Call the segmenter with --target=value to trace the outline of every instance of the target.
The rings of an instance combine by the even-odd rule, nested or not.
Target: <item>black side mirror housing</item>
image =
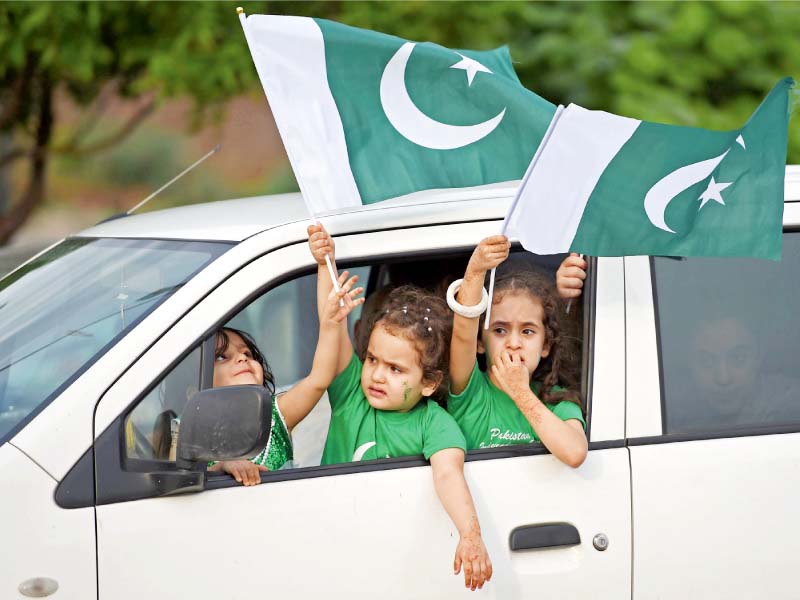
[[[272,397],[268,390],[262,386],[252,385],[240,385],[207,389],[194,394],[186,404],[181,418],[177,447],[177,465],[181,468],[190,468],[194,463],[249,458],[257,454],[268,444],[271,429]]]

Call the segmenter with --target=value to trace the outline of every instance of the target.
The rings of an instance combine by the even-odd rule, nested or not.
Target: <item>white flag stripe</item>
[[[590,111],[571,103],[563,112],[529,176],[521,195],[517,208],[509,219],[509,233],[516,236],[527,250],[539,254],[551,254],[567,252],[575,236],[587,203],[596,184],[608,165],[637,129],[641,121],[615,115],[601,111]]]
[[[250,15],[244,24],[245,35],[259,76],[303,196],[312,215],[349,206],[360,206],[362,201],[350,167],[342,122],[329,86],[326,67],[324,40],[320,27],[314,20],[306,17]]]

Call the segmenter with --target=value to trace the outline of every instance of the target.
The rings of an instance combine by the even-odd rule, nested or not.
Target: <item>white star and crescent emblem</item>
[[[665,223],[665,213],[668,205],[675,197],[688,188],[704,180],[710,176],[710,180],[706,189],[698,198],[701,203],[698,210],[702,209],[709,201],[713,200],[721,205],[725,205],[721,192],[730,186],[734,182],[716,182],[712,173],[730,152],[730,148],[719,156],[687,165],[673,171],[653,185],[645,196],[644,207],[651,224],[669,233],[677,233]],[[739,135],[735,142],[746,150],[744,139]]]
[[[352,461],[354,462],[361,461],[368,450],[376,445],[376,441],[370,441],[359,446],[355,451],[353,455]]]
[[[381,105],[390,123],[403,136],[412,142],[421,146],[438,150],[448,150],[463,147],[476,142],[490,134],[501,122],[506,112],[505,108],[492,118],[474,125],[449,125],[433,119],[422,112],[411,99],[405,84],[405,73],[407,64],[416,43],[406,41],[388,62],[383,72],[380,83],[380,95]],[[449,68],[464,69],[469,87],[478,72],[493,74],[489,69],[474,59],[460,55],[462,60],[454,64]]]
[[[475,76],[479,72],[483,72],[493,74],[492,71],[477,61],[460,54],[462,60],[455,64],[450,66],[451,69],[463,69],[466,73],[469,87],[471,85]]]

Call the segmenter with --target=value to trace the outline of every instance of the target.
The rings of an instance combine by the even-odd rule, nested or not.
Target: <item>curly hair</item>
[[[444,400],[448,384],[449,349],[452,327],[452,315],[443,299],[421,288],[411,285],[403,285],[391,291],[383,306],[383,310],[372,327],[382,326],[390,334],[408,339],[414,344],[423,373],[423,379],[428,382],[438,382],[437,388],[432,396],[436,401]]]
[[[574,363],[576,356],[569,338],[562,333],[561,309],[562,305],[550,278],[541,273],[528,269],[514,268],[502,272],[498,269],[495,282],[493,304],[498,304],[506,293],[524,293],[541,303],[543,310],[543,324],[545,332],[545,343],[549,348],[549,356],[541,359],[531,378],[542,381],[542,402],[553,403],[566,400],[582,406],[580,395],[575,389],[576,380],[569,366]],[[553,387],[557,385],[567,388],[563,391],[554,392]],[[483,331],[483,316],[480,330]]]
[[[251,352],[253,359],[260,363],[263,371],[263,385],[271,394],[275,394],[275,379],[267,361],[262,352],[260,351],[251,335],[240,330],[229,327],[223,327],[216,331],[215,359],[223,355],[229,347],[230,342],[228,332],[234,333],[241,337],[245,344]]]

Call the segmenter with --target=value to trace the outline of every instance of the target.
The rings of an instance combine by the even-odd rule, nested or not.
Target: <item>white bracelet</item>
[[[478,318],[487,308],[489,300],[488,294],[485,289],[481,286],[482,296],[481,301],[477,304],[473,306],[465,306],[461,304],[455,299],[455,295],[460,288],[464,280],[459,279],[452,282],[448,288],[447,293],[447,302],[449,307],[457,314],[466,318]]]

